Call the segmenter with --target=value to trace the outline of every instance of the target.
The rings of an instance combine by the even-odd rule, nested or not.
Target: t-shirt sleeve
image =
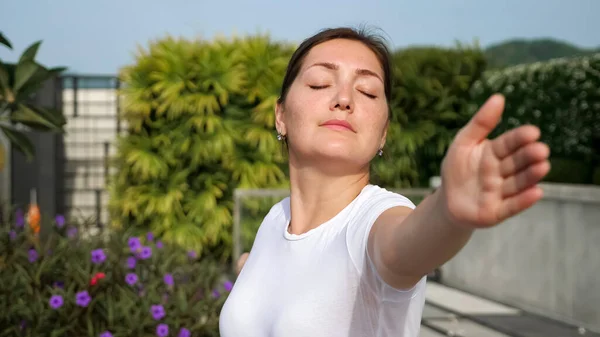
[[[403,206],[413,209],[416,207],[413,202],[404,196],[381,188],[374,193],[369,195],[356,213],[354,214],[353,219],[348,225],[347,232],[347,246],[351,258],[363,282],[383,300],[394,301],[400,301],[411,298],[420,287],[421,283],[411,289],[397,289],[390,286],[381,279],[368,253],[367,247],[370,230],[378,217],[384,212],[392,207]]]

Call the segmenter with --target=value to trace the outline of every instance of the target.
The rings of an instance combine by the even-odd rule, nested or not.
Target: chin
[[[338,164],[348,168],[354,167],[359,169],[369,164],[368,154],[362,153],[358,150],[347,147],[343,148],[339,147],[332,147],[328,148],[324,147],[313,153],[311,156],[312,157],[329,165],[334,165]]]

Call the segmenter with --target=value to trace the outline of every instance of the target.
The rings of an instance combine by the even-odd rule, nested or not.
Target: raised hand
[[[441,170],[442,182],[440,189],[444,211],[452,223],[471,228],[483,228],[490,227],[532,206],[542,197],[542,189],[536,185],[550,170],[548,146],[538,141],[540,134],[539,128],[530,125],[522,126],[504,133],[492,140],[486,138],[497,125],[500,120],[504,107],[504,96],[494,95],[485,103],[464,128],[458,132],[443,161]]]

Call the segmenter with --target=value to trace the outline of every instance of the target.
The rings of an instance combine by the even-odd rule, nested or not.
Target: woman
[[[275,113],[278,138],[288,144],[291,196],[273,206],[258,230],[253,247],[221,312],[220,329],[222,337],[371,336],[395,336],[414,337],[418,335],[423,307],[426,275],[453,257],[466,243],[475,229],[491,227],[529,207],[542,197],[541,189],[536,185],[549,170],[548,147],[538,141],[540,131],[532,126],[524,126],[506,133],[493,140],[486,138],[500,119],[504,102],[501,96],[492,96],[455,138],[442,163],[442,185],[416,208],[408,198],[369,184],[369,162],[385,149],[391,83],[390,62],[386,47],[378,38],[353,29],[341,28],[322,31],[302,43],[290,60]]]

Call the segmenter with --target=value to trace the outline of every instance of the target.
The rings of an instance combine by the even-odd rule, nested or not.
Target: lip
[[[347,129],[353,132],[356,132],[350,123],[344,120],[341,120],[333,119],[327,121],[320,125],[323,126],[328,127],[334,129]]]

